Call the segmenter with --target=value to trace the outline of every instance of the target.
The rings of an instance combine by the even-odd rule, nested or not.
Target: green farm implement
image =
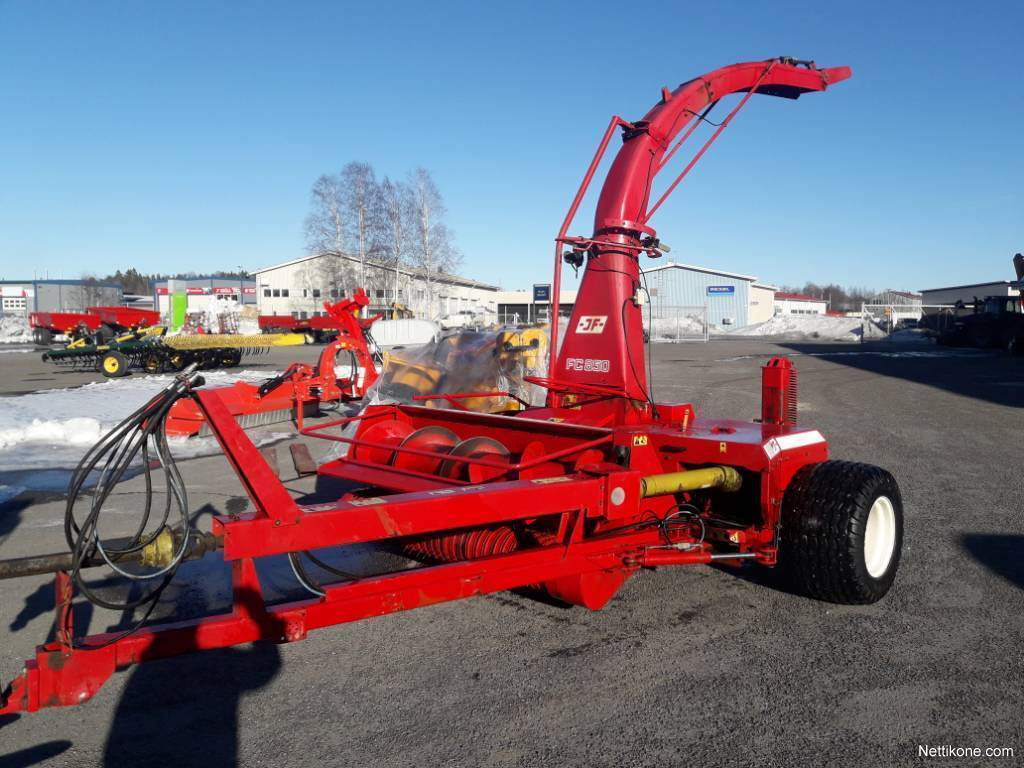
[[[107,377],[113,378],[125,376],[134,368],[150,374],[180,371],[194,362],[203,369],[236,367],[246,357],[265,354],[271,347],[303,343],[302,337],[294,334],[212,335],[166,336],[166,328],[149,328],[132,331],[103,344],[91,344],[85,339],[73,342],[65,349],[48,351],[41,356],[44,361],[81,370],[97,370]]]

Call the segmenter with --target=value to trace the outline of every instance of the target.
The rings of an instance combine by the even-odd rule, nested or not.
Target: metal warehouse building
[[[120,284],[99,283],[77,279],[0,281],[0,311],[4,314],[26,314],[30,312],[81,312],[91,306],[118,306],[122,304],[123,288]]]
[[[923,289],[921,293],[921,302],[926,305],[953,305],[960,301],[967,305],[973,305],[975,298],[983,299],[989,296],[999,296],[1014,297],[1019,294],[1014,282],[1007,280],[989,282],[937,288]]]
[[[706,307],[708,324],[715,326],[742,326],[767,321],[773,316],[775,287],[759,283],[757,277],[690,265],[669,262],[643,271],[651,298],[652,317],[668,317],[696,307]]]

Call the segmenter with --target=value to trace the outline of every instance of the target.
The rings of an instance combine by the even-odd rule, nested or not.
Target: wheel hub
[[[891,500],[885,496],[879,496],[873,504],[869,512],[864,536],[864,555],[867,571],[874,578],[880,578],[888,568],[894,554],[896,535],[896,515]]]

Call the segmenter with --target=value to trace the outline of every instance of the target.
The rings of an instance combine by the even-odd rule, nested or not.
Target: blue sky
[[[655,102],[661,89],[729,63],[783,54],[854,68],[854,78],[829,91],[792,101],[754,98],[653,221],[677,261],[720,267],[787,284],[829,281],[869,287],[918,288],[1011,277],[1011,253],[1024,249],[1024,94],[1020,46],[1024,7],[1021,2],[792,4],[736,3],[335,3],[64,2],[0,0],[0,279],[42,274],[70,277],[132,266],[152,271],[254,268],[299,255],[312,180],[353,160],[370,161],[380,173],[400,177],[417,164],[432,170],[445,197],[467,275],[515,289],[548,280],[554,235],[610,114],[637,119]],[[590,233],[590,210],[578,217],[574,233]]]

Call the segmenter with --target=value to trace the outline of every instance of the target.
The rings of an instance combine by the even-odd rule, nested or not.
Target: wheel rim
[[[867,572],[874,578],[880,578],[888,569],[894,553],[896,537],[896,514],[891,500],[885,496],[879,496],[872,505],[868,515],[864,540],[864,555]]]
[[[119,367],[119,362],[115,359],[117,358],[109,357],[104,359],[103,363],[104,369],[107,373],[116,373]]]

